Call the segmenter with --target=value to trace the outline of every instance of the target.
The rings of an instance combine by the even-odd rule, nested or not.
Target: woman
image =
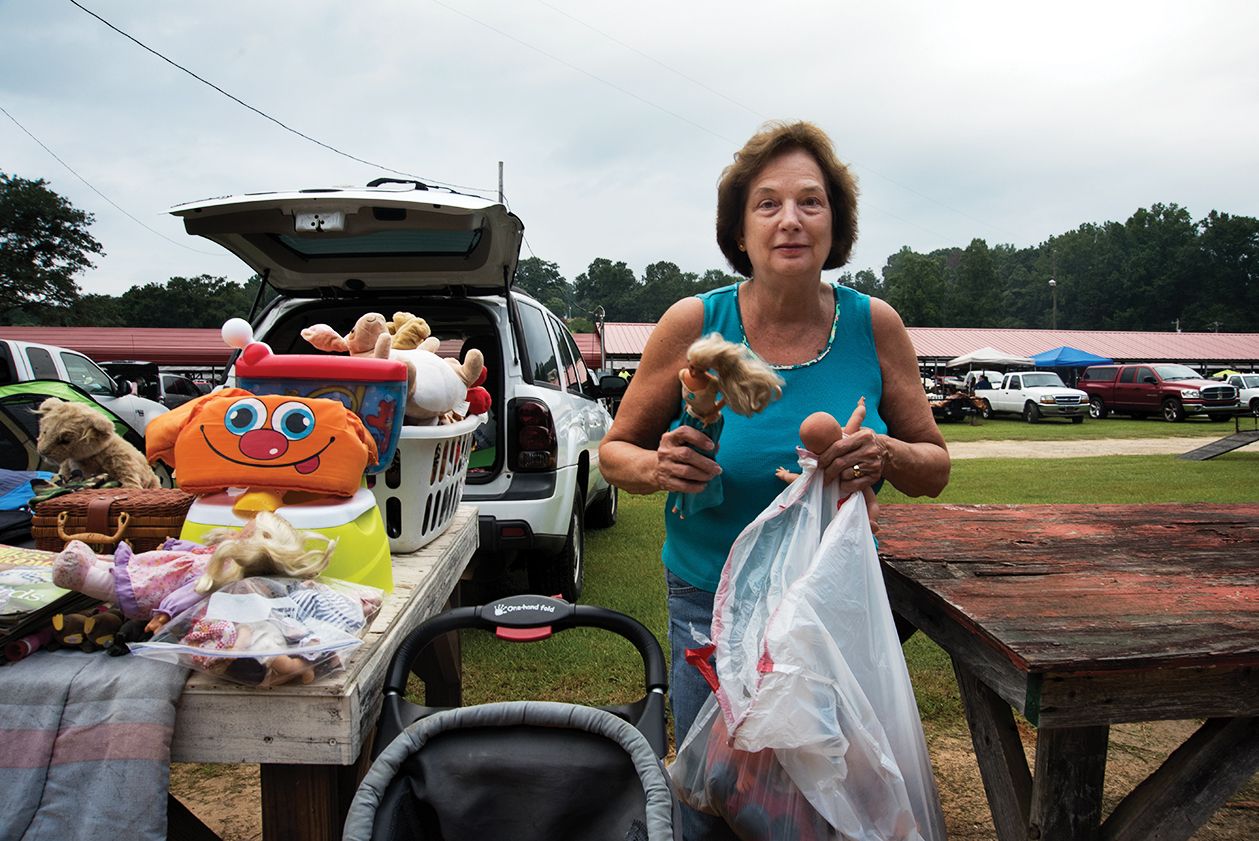
[[[698,492],[720,473],[725,501],[683,519],[667,511],[664,549],[672,655],[671,697],[677,745],[682,742],[709,690],[694,668],[684,663],[683,650],[696,646],[694,631],[708,635],[720,572],[734,538],[784,488],[775,468],[794,462],[800,422],[814,411],[828,411],[843,423],[864,396],[866,427],[840,439],[818,457],[827,481],[839,480],[841,493],[860,492],[885,480],[908,496],[938,495],[948,481],[950,461],[921,386],[915,352],[899,315],[884,302],[822,280],[821,271],[845,265],[857,233],[856,186],[851,174],[835,157],[829,138],[812,123],[770,124],[747,142],[723,173],[718,187],[717,240],[732,267],[749,280],[674,303],[653,331],[600,453],[601,472],[615,485],[631,493]],[[686,367],[686,350],[696,339],[714,332],[748,346],[783,377],[782,397],[751,417],[727,416],[718,449],[701,431],[680,422],[679,370]],[[684,822],[687,840],[731,837],[720,821],[686,810]]]

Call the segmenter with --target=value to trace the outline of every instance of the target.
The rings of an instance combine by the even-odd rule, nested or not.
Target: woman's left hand
[[[869,429],[858,429],[850,434],[846,431],[844,436],[819,456],[819,467],[824,471],[825,481],[829,483],[838,479],[841,493],[852,493],[872,486],[882,479],[887,460],[887,449],[880,436]]]
[[[861,427],[866,413],[863,399],[844,426],[842,436],[817,457],[819,469],[823,470],[826,484],[838,479],[840,492],[846,494],[869,488],[882,479],[888,458],[887,447],[884,438],[870,429]]]

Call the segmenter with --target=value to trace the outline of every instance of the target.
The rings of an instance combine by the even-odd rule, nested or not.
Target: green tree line
[[[1176,203],[1137,210],[1126,222],[1087,223],[1030,248],[973,239],[969,245],[919,253],[907,247],[890,256],[878,275],[869,269],[841,274],[839,281],[892,303],[909,326],[1040,328],[1114,330],[1259,332],[1259,219],[1213,211],[1197,222]],[[229,317],[248,314],[258,292],[258,277],[239,283],[207,275],[140,284],[117,296],[83,293],[74,278],[105,252],[89,231],[93,216],[77,209],[42,182],[0,173],[0,278],[8,292],[0,302],[0,324],[21,325],[152,327],[218,327]],[[639,277],[626,263],[598,256],[572,282],[563,276],[557,264],[535,256],[520,260],[515,282],[580,332],[591,331],[596,320],[655,323],[673,301],[740,279],[724,269],[688,273],[669,260],[650,263]]]
[[[895,306],[907,325],[918,326],[1079,329],[1100,330],[1259,332],[1259,219],[1213,211],[1196,223],[1186,209],[1170,203],[1137,210],[1126,222],[1087,223],[1031,248],[989,244],[977,238],[968,245],[921,254],[905,248],[889,258],[879,277],[869,270],[843,275],[842,281]]]

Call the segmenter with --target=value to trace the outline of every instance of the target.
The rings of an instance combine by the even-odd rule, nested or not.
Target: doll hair
[[[263,511],[241,529],[217,529],[207,534],[207,543],[215,549],[203,575],[198,580],[195,588],[198,593],[212,592],[231,582],[253,575],[283,575],[299,578],[314,578],[326,567],[337,542],[316,532],[297,530],[286,520],[273,512]],[[320,547],[307,549],[307,544],[312,541],[320,543]]]
[[[727,341],[718,333],[712,333],[692,343],[687,352],[688,363],[693,368],[713,372],[728,406],[737,414],[749,416],[764,409],[770,402],[781,396],[782,379],[762,360],[743,345]]]

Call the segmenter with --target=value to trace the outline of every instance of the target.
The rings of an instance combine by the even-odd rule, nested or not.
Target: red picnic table
[[[998,839],[1002,841],[1184,841],[1259,768],[1259,504],[1063,505],[924,505],[884,505],[880,517],[880,553],[892,607],[942,647],[952,659]],[[1205,718],[1201,727],[1102,821],[1101,807],[1109,728],[1112,723]],[[1028,767],[1011,708],[1038,728],[1034,770]]]

